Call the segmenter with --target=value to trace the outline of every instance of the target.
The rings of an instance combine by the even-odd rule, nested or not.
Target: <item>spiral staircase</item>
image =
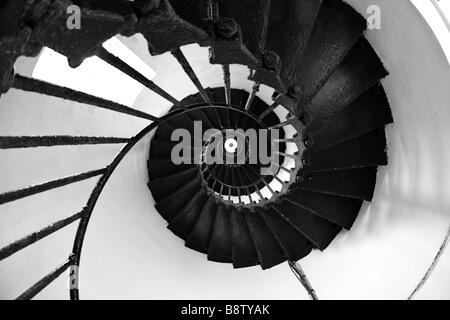
[[[85,236],[97,202],[109,180],[126,155],[148,134],[153,133],[148,158],[148,184],[157,211],[167,221],[169,230],[185,241],[186,247],[206,255],[209,261],[232,264],[235,269],[259,265],[265,270],[287,261],[311,296],[317,298],[306,277],[295,263],[315,250],[324,251],[342,230],[351,230],[364,202],[373,199],[378,167],[388,165],[385,126],[393,122],[390,106],[381,82],[389,74],[365,36],[366,20],[343,0],[307,0],[287,1],[253,0],[142,0],[128,1],[87,0],[35,1],[3,1],[0,11],[0,60],[1,92],[6,95],[12,89],[70,100],[151,122],[132,138],[81,136],[0,136],[0,149],[9,149],[85,145],[124,144],[123,148],[109,165],[103,168],[0,194],[1,205],[95,177],[99,178],[86,204],[80,212],[20,239],[0,249],[0,260],[4,260],[31,245],[74,223],[78,223],[73,249],[64,263],[20,295],[19,299],[31,299],[68,269],[72,275],[78,272]],[[36,57],[45,46],[67,57],[70,66],[77,69],[87,57],[95,56],[135,80],[170,104],[170,112],[160,117],[93,95],[15,73],[14,64],[20,56]],[[266,138],[279,157],[271,175],[261,175],[262,163],[251,164],[246,162],[238,164],[195,162],[208,148],[208,140],[199,145],[187,145],[189,163],[175,164],[172,152],[178,142],[173,139],[174,131],[182,129],[195,137],[195,122],[201,122],[203,130],[254,129],[281,130],[278,139]],[[148,51],[153,56],[169,53],[177,62],[198,92],[178,99],[101,45],[116,34],[128,37],[141,33],[148,43]],[[209,64],[221,66],[223,73],[223,87],[204,87],[182,48],[190,43],[209,48]],[[248,91],[233,86],[233,65],[246,65],[253,90]],[[81,8],[82,28],[74,31],[67,28],[67,7],[74,4]],[[75,277],[69,292],[72,299],[79,299],[79,285]],[[271,104],[258,96],[262,89],[272,93]]]

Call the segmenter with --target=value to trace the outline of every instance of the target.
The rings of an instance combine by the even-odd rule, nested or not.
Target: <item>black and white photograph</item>
[[[295,311],[314,300],[351,301],[450,300],[450,155],[450,0],[0,0],[0,300],[4,303],[13,300],[134,300],[164,303],[154,308],[174,319],[281,318],[281,309]]]

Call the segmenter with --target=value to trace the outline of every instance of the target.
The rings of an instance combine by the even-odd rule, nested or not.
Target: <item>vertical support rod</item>
[[[291,261],[289,261],[289,265],[292,271],[303,286],[308,293],[311,299],[314,300],[319,300],[307,277],[300,265],[298,263]]]
[[[267,117],[273,110],[279,106],[279,104],[277,103],[273,103],[268,109],[267,108],[263,114],[262,113],[258,120],[260,120],[260,121]]]
[[[206,91],[203,87],[200,81],[189,63],[185,56],[181,50],[182,49],[177,49],[173,51],[172,50],[172,54],[177,60],[185,72],[196,87],[202,97],[207,104],[211,105],[211,101]]]
[[[30,300],[55,280],[63,273],[68,269],[71,263],[69,258],[69,260],[67,261],[63,264],[47,275],[18,297],[16,300]]]
[[[432,263],[425,274],[422,279],[413,291],[408,298],[408,300],[412,300],[413,298],[424,285],[431,275],[445,250],[447,246],[450,241],[450,225],[442,243],[441,246],[432,262]]]
[[[245,108],[245,109],[247,112],[250,108],[256,95],[260,88],[260,84],[255,82],[253,86],[252,91],[247,101]]]
[[[231,108],[231,83],[230,66],[228,65],[224,65],[222,66],[223,70],[225,87],[225,94],[226,102],[229,108]]]
[[[147,113],[134,109],[128,107],[124,105],[108,100],[99,97],[93,96],[83,92],[60,86],[43,81],[26,77],[16,74],[14,79],[13,88],[27,92],[43,94],[57,98],[74,101],[83,104],[88,104],[100,108],[149,120],[154,121],[158,121],[158,118]]]
[[[231,82],[230,65],[224,65],[222,66],[223,70],[225,89],[225,97],[228,108],[226,113],[227,115],[227,126],[231,128],[231,110],[232,106],[231,95]]]
[[[104,61],[122,72],[157,94],[168,101],[178,106],[179,101],[146,77],[116,56],[112,54],[108,51],[102,47],[98,52],[97,56]]]

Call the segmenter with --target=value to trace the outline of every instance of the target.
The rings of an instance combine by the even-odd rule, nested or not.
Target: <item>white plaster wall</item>
[[[375,196],[371,205],[365,206],[351,232],[340,236],[324,254],[315,253],[303,261],[304,268],[322,298],[385,298],[399,299],[406,298],[421,278],[437,252],[450,221],[449,193],[450,161],[449,127],[450,113],[450,75],[448,62],[432,31],[425,23],[419,12],[407,0],[353,0],[349,1],[360,13],[365,13],[368,5],[379,4],[382,16],[382,30],[367,31],[367,36],[390,72],[390,76],[383,81],[392,108],[395,124],[388,127],[389,153],[389,166],[380,170]],[[450,254],[446,252],[434,274],[417,298],[450,298]]]
[[[373,204],[365,204],[358,220],[351,232],[342,234],[324,253],[313,253],[301,262],[320,298],[406,298],[422,276],[435,254],[450,221],[450,178],[450,150],[448,125],[450,118],[450,75],[448,62],[431,30],[417,11],[407,0],[350,0],[362,14],[370,4],[379,4],[382,10],[382,30],[368,32],[368,37],[391,73],[384,83],[393,111],[395,124],[388,128],[390,166],[381,170]],[[285,264],[263,272],[258,267],[234,271],[231,266],[206,261],[205,256],[184,247],[183,242],[166,229],[166,223],[153,208],[154,202],[147,188],[146,164],[149,136],[133,149],[116,171],[100,198],[87,233],[82,259],[81,280],[81,298],[194,299],[307,299],[306,294]],[[0,135],[65,134],[131,136],[145,125],[145,121],[67,102],[62,105],[57,99],[23,94],[13,90],[0,99]],[[0,190],[5,191],[103,166],[113,158],[119,146],[68,147],[0,152]],[[91,180],[0,207],[0,247],[35,229],[79,211],[96,181]],[[13,298],[64,260],[70,250],[75,230],[72,226],[0,263],[0,298]],[[140,36],[123,40],[158,73],[154,81],[178,98],[194,93],[195,89],[170,55],[150,57]],[[450,298],[450,254],[446,252],[434,275],[417,298]],[[191,45],[185,52],[205,86],[222,84],[221,68],[210,68],[206,63],[207,51]],[[166,113],[169,105],[152,93],[144,90],[134,104],[155,115]],[[67,274],[63,276],[36,298],[67,298]],[[251,84],[244,79],[245,69],[233,67],[233,86],[249,89]],[[18,71],[29,75],[35,59],[22,59],[18,66]],[[270,97],[270,90],[263,89],[264,98]]]

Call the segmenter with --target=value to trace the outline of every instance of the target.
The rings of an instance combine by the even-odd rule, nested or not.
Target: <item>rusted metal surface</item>
[[[190,64],[181,50],[181,49],[177,48],[179,49],[172,51],[172,54],[177,60],[183,69],[197,89],[206,103],[211,104],[211,102],[210,98],[207,93],[200,81],[196,75]]]
[[[301,62],[295,65],[291,74],[291,86],[299,87],[294,97],[297,98],[296,115],[301,116],[308,101],[317,94],[354,45],[363,34],[367,26],[366,20],[349,5],[342,1],[324,1],[318,14],[309,38],[307,47],[302,54]],[[320,53],[320,59],[317,58]]]
[[[213,108],[211,120],[216,115],[214,125],[224,129],[219,110],[229,114],[232,94],[229,64],[243,64],[251,69],[249,78],[256,83],[246,103],[240,110],[233,108],[238,113],[245,114],[259,125],[279,105],[286,107],[294,116],[301,117],[304,109],[304,103],[312,98],[324,84],[362,33],[362,19],[339,0],[329,0],[320,14],[321,0],[309,0],[280,2],[265,0],[116,0],[6,0],[0,7],[0,94],[8,91],[11,86],[18,89],[94,105],[106,109],[155,121],[131,138],[53,136],[49,137],[0,137],[0,149],[65,145],[116,143],[127,143],[107,168],[52,181],[20,190],[0,194],[0,205],[97,176],[100,176],[83,211],[27,236],[0,250],[1,260],[57,231],[75,221],[80,220],[72,251],[68,261],[45,277],[18,298],[29,300],[71,266],[80,267],[81,253],[89,222],[97,202],[107,182],[119,164],[138,142],[158,126],[175,117],[191,110]],[[45,45],[66,56],[72,68],[79,66],[85,58],[96,55],[108,63],[174,104],[174,109],[167,115],[161,118],[103,99],[80,92],[14,74],[13,65],[18,56],[36,56]],[[131,36],[141,32],[148,42],[149,51],[153,55],[171,52],[196,87],[206,104],[188,106],[178,101],[150,80],[102,47],[104,41],[117,34]],[[210,63],[223,65],[225,89],[219,96],[225,97],[224,103],[211,103],[214,93],[204,88],[181,50],[181,46],[194,43],[210,47]],[[245,243],[234,243],[231,255],[235,268],[259,263],[250,232],[235,232],[236,239],[246,236]],[[229,179],[230,184],[219,186],[220,194],[237,195],[240,203],[242,194],[249,193],[248,184],[249,177],[227,168],[216,174]],[[260,84],[265,84],[278,91],[274,96],[275,103],[259,116],[252,113],[251,106]],[[300,254],[288,245],[299,239],[292,234],[280,242],[284,226],[279,225],[272,232],[277,233],[276,243],[282,244],[287,257],[292,260],[302,257],[312,249],[307,245]],[[70,30],[67,26],[67,7],[73,4],[81,6],[82,24],[81,30]],[[275,180],[284,185],[278,176],[261,177],[262,183],[273,195],[273,199],[263,200],[262,205],[285,194],[287,183],[280,192],[274,191],[268,183]],[[290,266],[313,299],[318,298],[300,267],[291,261]],[[231,214],[236,226],[242,227],[246,224],[241,215],[249,208],[240,207]],[[191,246],[203,251],[207,250],[208,244],[203,234]],[[283,156],[294,158],[299,169],[300,154],[278,153]],[[70,289],[71,299],[79,299],[79,286]],[[216,177],[211,175],[214,169],[210,171],[214,191],[218,183]],[[209,229],[214,221],[202,220]],[[265,255],[265,268],[272,264]],[[259,185],[255,184],[256,191],[262,199]],[[273,227],[282,222],[270,220]],[[294,142],[302,142],[301,137],[295,137]],[[275,126],[280,127],[291,124],[287,122]],[[253,209],[257,205],[253,203],[248,206]],[[224,123],[230,124],[230,116]],[[238,115],[237,123],[242,125]]]
[[[269,86],[283,92],[285,90],[280,78],[279,73],[281,69],[281,61],[277,54],[266,49],[266,40],[268,24],[270,16],[271,0],[219,0],[219,14],[223,17],[232,17],[240,27],[241,33],[242,43],[245,47],[259,62],[255,65],[247,65],[255,69],[255,73],[249,79]]]
[[[237,24],[241,27],[242,33],[242,39],[243,43],[246,47],[257,59],[261,60],[265,47],[266,36],[270,10],[270,0],[219,0],[219,14],[223,17],[231,17],[236,20]]]
[[[153,121],[159,120],[158,118],[149,114],[112,101],[91,95],[83,92],[60,86],[43,81],[26,77],[20,75],[16,75],[13,84],[13,88],[29,92],[43,94],[66,100],[77,102],[81,104],[87,104],[95,106],[99,108],[105,109]]]
[[[80,219],[84,215],[84,210],[72,216],[64,219],[63,219],[52,224],[36,232],[34,232],[11,244],[1,249],[0,250],[0,261],[29,246],[60,230],[65,227]]]
[[[0,81],[0,93],[6,93],[13,83],[14,75],[13,64],[19,56],[36,56],[45,45],[67,57],[70,65],[76,68],[86,58],[102,52],[102,43],[113,36],[119,34],[130,36],[141,32],[149,44],[150,53],[154,55],[176,50],[181,46],[193,43],[211,46],[211,63],[220,64],[243,64],[254,68],[258,67],[258,61],[242,42],[242,36],[240,26],[231,18],[219,18],[214,10],[215,19],[211,21],[202,21],[201,27],[184,20],[178,16],[168,0],[118,1],[114,6],[107,0],[87,1],[38,1],[34,0],[27,1],[8,1],[8,6],[1,12],[3,20],[6,15],[16,12],[25,12],[8,25],[18,26],[6,34],[0,34]],[[82,28],[78,30],[72,30],[67,27],[67,8],[74,3],[81,6]],[[156,86],[151,85],[153,90],[174,102],[168,95],[164,94]],[[206,10],[204,19],[208,19],[208,3],[202,3]]]
[[[271,14],[268,26],[266,49],[275,52],[283,63],[280,72],[281,79],[288,91],[295,84],[296,74],[299,65],[302,60],[304,51],[307,46],[318,13],[322,4],[322,0],[304,0],[300,1],[294,0],[287,0],[283,1],[271,1]]]
[[[217,0],[169,0],[172,6],[179,16],[183,19],[196,27],[206,31],[209,33],[210,23],[212,21],[217,21],[218,17],[218,13],[216,4]]]
[[[68,14],[66,9],[74,3],[68,0],[50,1],[32,0],[28,1],[20,0],[9,0],[1,11],[2,31],[0,37],[0,55],[1,59],[0,72],[2,80],[2,92],[6,92],[12,83],[13,64],[19,56],[36,56],[45,45],[66,56],[71,66],[76,67],[86,58],[93,55],[103,42],[120,32],[125,25],[126,19],[119,13],[81,8],[82,22],[82,29],[71,29],[67,27]],[[4,25],[9,26],[4,29]]]
[[[3,7],[1,12],[0,53],[0,93],[6,93],[13,83],[14,75],[14,63],[19,56],[37,56],[44,45],[68,57],[69,66],[75,67],[79,66],[83,60],[96,54],[106,40],[118,34],[130,36],[141,32],[148,41],[151,54],[160,54],[174,50],[184,45],[194,43],[201,43],[208,44],[210,37],[206,31],[194,26],[180,18],[175,12],[167,0],[117,1],[113,6],[109,0],[85,1],[74,1],[64,0],[54,1],[28,0],[9,0]],[[67,8],[75,3],[81,7],[82,27],[78,29],[67,28],[68,13]]]
[[[20,26],[26,3],[26,0],[17,0],[15,1],[8,1],[2,3],[0,14],[0,94],[8,91],[12,84],[14,79],[14,64],[17,58],[22,55],[29,55],[34,56],[38,54],[41,47],[35,48],[26,44],[30,37],[32,31],[29,26]]]
[[[70,258],[69,260],[44,277],[18,297],[16,300],[30,300],[55,280],[62,274],[70,267],[71,263]]]
[[[62,187],[67,185],[85,180],[101,175],[105,173],[106,169],[97,170],[88,172],[60,179],[55,180],[41,184],[32,186],[27,188],[0,194],[0,205],[27,197],[54,189]]]
[[[0,136],[0,149],[32,148],[41,147],[63,146],[86,145],[111,144],[117,144],[126,143],[130,140],[128,138],[106,137],[97,137],[75,136],[23,136],[19,137],[13,136]]]
[[[157,85],[152,81],[148,79],[139,72],[131,67],[119,58],[106,50],[106,49],[102,48],[97,52],[97,56],[115,68],[119,70],[132,78],[160,96],[170,102],[174,104],[179,104],[179,101]]]
[[[125,25],[126,21],[123,15],[107,11],[97,10],[81,7],[81,19],[82,24],[80,29],[74,29],[68,28],[67,23],[68,17],[67,8],[74,3],[70,1],[64,0],[48,2],[47,6],[40,5],[41,0],[33,0],[28,2],[28,6],[25,17],[25,23],[33,25],[32,31],[29,41],[33,45],[49,47],[66,56],[71,67],[77,67],[87,58],[94,55],[104,42],[119,33]]]
[[[250,68],[256,68],[259,63],[257,59],[243,44],[242,39],[241,29],[234,19],[228,18],[222,18],[214,25],[214,40],[211,44],[210,53],[210,63],[215,64],[239,64],[248,66]]]
[[[245,106],[245,110],[248,111],[253,102],[255,98],[257,93],[258,93],[260,88],[260,84],[258,83],[254,83],[252,89],[251,93],[247,101]]]
[[[204,45],[208,44],[210,37],[206,31],[186,21],[178,16],[168,0],[160,0],[158,6],[154,0],[148,1],[140,1],[136,3],[136,13],[138,19],[135,25],[123,34],[128,36],[137,33],[141,33],[147,39],[150,53],[154,55],[160,54],[171,51],[188,44],[197,43]]]
[[[266,85],[273,88],[278,91],[284,93],[286,90],[285,86],[282,81],[280,76],[280,72],[282,67],[282,62],[278,55],[271,51],[266,51],[262,54],[261,65],[256,68],[254,73],[249,77],[249,79]]]

